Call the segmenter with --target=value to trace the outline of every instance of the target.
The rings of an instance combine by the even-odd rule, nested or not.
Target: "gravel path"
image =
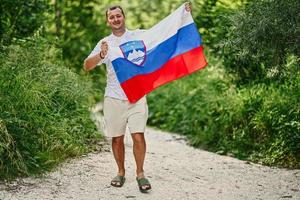
[[[143,194],[139,192],[135,178],[135,165],[132,150],[132,144],[130,135],[128,133],[125,138],[126,148],[126,182],[122,188],[115,188],[110,185],[110,180],[116,173],[116,168],[112,153],[108,144],[104,146],[101,152],[89,154],[66,162],[57,168],[54,172],[48,173],[42,177],[19,179],[12,183],[0,184],[0,200],[32,200],[36,199],[41,200],[51,199],[102,200],[128,199],[175,200],[189,199],[198,200],[252,200],[257,199],[268,200],[287,199],[300,200],[300,170],[290,170],[268,167],[239,160],[231,157],[218,155],[213,153],[194,148],[187,145],[183,137],[177,135],[164,132],[148,127],[145,134],[147,142],[147,152],[145,166],[146,175],[148,176],[153,188],[151,192],[147,194]]]

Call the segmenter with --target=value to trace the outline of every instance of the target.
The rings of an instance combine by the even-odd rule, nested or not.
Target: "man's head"
[[[116,31],[125,29],[125,17],[124,12],[122,8],[123,7],[118,6],[114,6],[109,8],[106,10],[106,15],[107,23],[111,28],[114,31]]]

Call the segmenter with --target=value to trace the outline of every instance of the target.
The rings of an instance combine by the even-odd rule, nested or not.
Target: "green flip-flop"
[[[125,182],[125,177],[123,176],[118,175],[112,179],[111,184],[112,186],[117,187],[122,187]]]
[[[137,177],[136,179],[138,183],[139,189],[142,193],[146,193],[151,189],[151,185],[148,179],[146,178],[139,178]],[[147,186],[146,188],[142,188],[146,186]]]

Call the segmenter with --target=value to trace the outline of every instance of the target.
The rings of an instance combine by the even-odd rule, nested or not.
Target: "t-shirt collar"
[[[122,38],[128,34],[128,30],[126,27],[125,30],[124,34],[120,36],[116,36],[112,33],[111,32],[112,37],[117,38]]]

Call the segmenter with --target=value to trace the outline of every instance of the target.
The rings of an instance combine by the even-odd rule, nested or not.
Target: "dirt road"
[[[21,179],[16,182],[5,185],[0,183],[0,200],[34,200],[59,199],[64,200],[68,199],[85,200],[145,199],[158,200],[180,200],[184,199],[203,200],[254,200],[258,199],[267,200],[287,199],[300,200],[300,170],[291,170],[272,168],[239,160],[231,157],[218,155],[213,153],[197,149],[186,145],[184,138],[177,135],[164,132],[150,128],[146,130],[147,150],[145,169],[146,175],[148,176],[153,188],[151,192],[147,194],[143,194],[139,192],[135,178],[135,165],[133,156],[131,139],[128,133],[125,138],[126,146],[126,182],[122,188],[115,188],[110,185],[110,180],[116,173],[116,168],[110,146],[106,145],[103,152],[96,153],[92,153],[82,157],[70,160],[60,166],[54,172],[46,174],[43,178],[29,178]]]

